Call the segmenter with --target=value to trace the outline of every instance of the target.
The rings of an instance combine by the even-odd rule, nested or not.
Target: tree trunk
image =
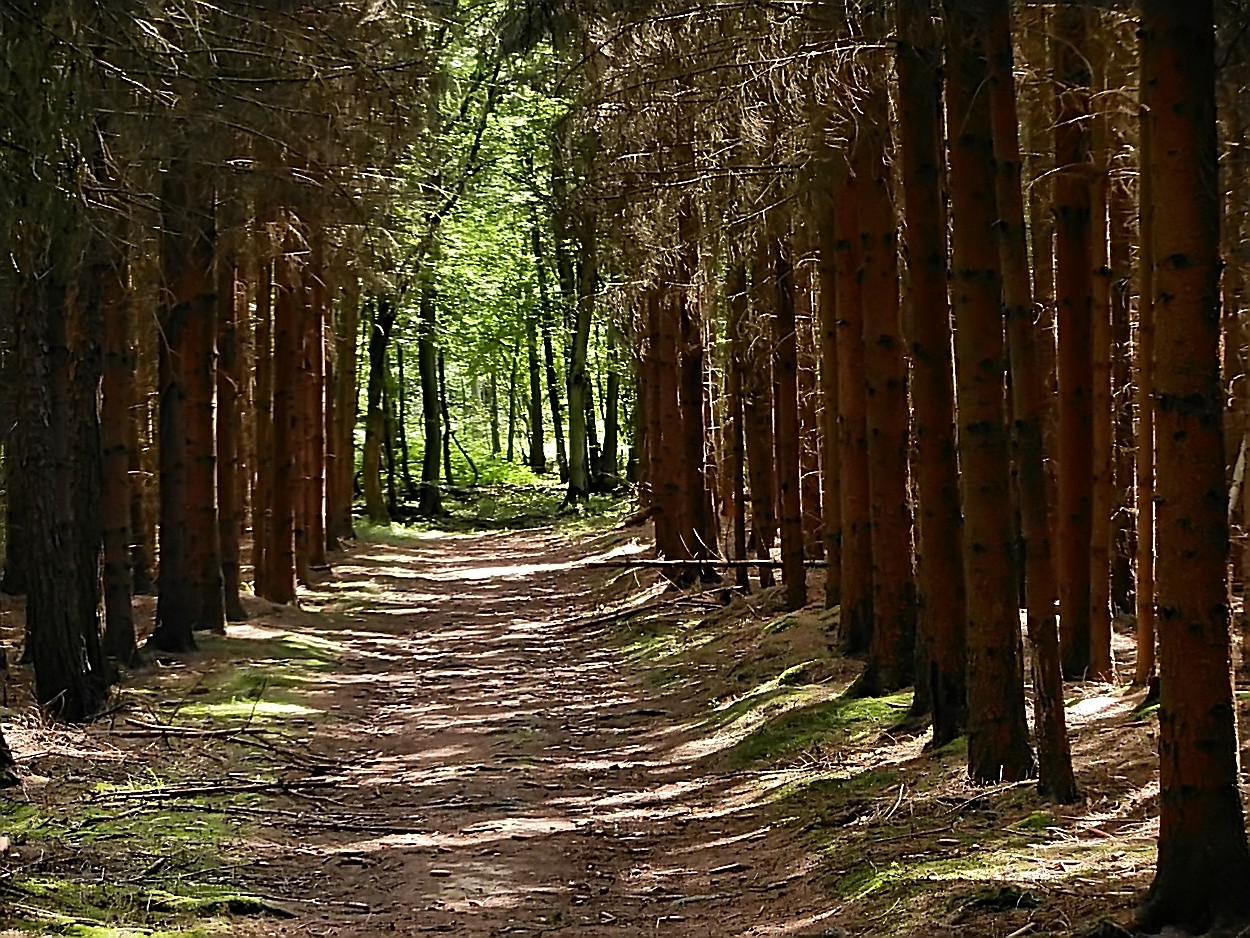
[[[788,245],[783,239],[770,235],[768,242],[771,255],[771,278],[776,297],[773,325],[774,423],[780,519],[783,597],[784,609],[795,610],[802,608],[807,599],[800,489],[800,454],[797,361],[797,344],[793,270]]]
[[[1052,59],[1057,87],[1054,134],[1056,162],[1054,189],[1056,288],[1058,306],[1059,444],[1058,566],[1060,603],[1060,641],[1064,676],[1074,679],[1086,678],[1090,664],[1091,626],[1090,622],[1093,466],[1092,354],[1091,181],[1089,110],[1090,69],[1087,54],[1087,11],[1077,4],[1057,6],[1053,18]]]
[[[619,464],[619,421],[621,378],[619,363],[622,341],[619,327],[614,317],[609,321],[607,342],[609,362],[604,401],[604,440],[601,458],[598,487],[603,490],[615,489],[620,483]]]
[[[546,463],[543,420],[543,410],[542,381],[537,344],[537,326],[534,320],[534,315],[527,317],[526,336],[529,382],[529,437],[528,464],[530,469],[537,474],[546,472]],[[558,412],[558,398],[553,398],[553,420]]]
[[[255,315],[253,335],[255,363],[254,412],[257,459],[255,468],[252,522],[253,551],[252,560],[255,595],[268,598],[270,591],[268,579],[270,568],[268,553],[273,536],[273,500],[275,468],[273,446],[274,436],[273,273],[274,265],[267,240],[262,236],[263,226],[256,222],[253,231],[253,248],[256,260]]]
[[[1155,255],[1155,174],[1150,162],[1153,158],[1153,123],[1147,113],[1143,86],[1139,123],[1139,291],[1137,343],[1135,362],[1137,397],[1137,546],[1135,570],[1136,588],[1136,654],[1134,684],[1146,687],[1156,675],[1155,530],[1155,459],[1156,443],[1154,397],[1155,314],[1156,289],[1154,283]]]
[[[868,460],[865,355],[864,345],[859,212],[865,181],[852,176],[846,181],[837,213],[836,304],[839,317],[836,344],[838,359],[839,456],[842,504],[841,585],[841,630],[845,651],[854,654],[867,652],[872,641],[873,601]]]
[[[956,458],[951,319],[947,285],[947,214],[942,190],[941,41],[932,18],[932,0],[901,0],[899,7],[899,31],[902,41],[898,54],[900,163],[904,205],[905,240],[910,286],[908,297],[911,325],[917,519],[917,645],[924,650],[918,665],[927,670],[933,722],[933,746],[940,747],[963,734],[967,719],[966,684],[966,607],[962,549],[963,529]]]
[[[437,314],[437,301],[433,270],[427,266],[433,262],[433,256],[426,259],[427,268],[421,273],[418,333],[418,360],[422,397],[423,432],[424,440],[422,475],[418,508],[421,516],[434,517],[442,514],[441,492],[439,483],[442,439],[436,340]]]
[[[228,621],[242,621],[247,618],[239,596],[240,573],[240,539],[242,522],[238,480],[240,463],[241,418],[239,393],[242,383],[238,330],[239,298],[236,293],[238,268],[236,252],[231,249],[219,251],[217,258],[217,343],[219,357],[216,376],[216,417],[218,518],[224,615]]]
[[[376,297],[373,303],[373,324],[369,332],[369,379],[367,392],[366,432],[364,441],[362,475],[366,514],[370,522],[377,525],[390,524],[390,518],[382,490],[382,451],[387,421],[383,407],[383,393],[387,378],[387,352],[397,315],[397,307],[389,297]]]
[[[825,560],[824,607],[831,610],[841,602],[842,538],[842,502],[838,431],[839,404],[837,331],[838,327],[837,286],[837,247],[836,194],[842,183],[834,179],[839,165],[827,148],[822,154],[825,180],[814,201],[819,248],[819,317],[820,387],[822,402],[821,466],[822,470],[822,527]]]
[[[276,275],[274,313],[272,435],[273,463],[270,536],[266,544],[266,572],[264,598],[277,603],[287,604],[296,601],[294,542],[296,467],[296,395],[300,350],[299,318],[302,311],[301,286],[292,243],[288,237],[287,250],[275,261]]]
[[[407,433],[408,419],[408,378],[404,363],[403,344],[397,343],[395,349],[395,383],[397,391],[397,399],[398,417],[396,425],[396,431],[399,453],[400,474],[404,485],[405,501],[417,498],[418,488],[411,474],[410,461],[410,447]]]
[[[772,357],[767,351],[771,343],[767,338],[775,299],[768,287],[767,260],[756,250],[752,261],[751,282],[754,318],[744,340],[743,401],[746,455],[751,508],[751,536],[757,557],[769,560],[776,540],[778,497],[774,439]],[[759,569],[760,586],[766,588],[774,585],[771,566]]]
[[[745,323],[749,305],[746,266],[739,252],[735,252],[730,264],[727,285],[727,322],[729,349],[727,368],[726,418],[727,430],[725,471],[729,495],[725,502],[733,539],[731,559],[746,560],[746,511],[745,472],[746,452],[743,405],[743,373],[745,366]],[[743,566],[736,569],[737,587],[744,592],[749,589],[748,569]]]
[[[195,648],[193,630],[218,621],[206,617],[206,575],[194,565],[204,563],[206,553],[217,563],[213,548],[195,550],[194,537],[206,536],[214,543],[217,538],[212,476],[205,480],[205,468],[214,468],[211,435],[212,405],[211,384],[205,401],[204,384],[212,379],[212,351],[211,328],[216,316],[213,273],[215,230],[211,212],[212,190],[206,179],[193,171],[187,159],[179,158],[168,168],[164,184],[162,230],[162,274],[167,290],[159,312],[160,338],[160,576],[155,628],[148,643],[161,651],[185,651]],[[210,512],[201,502],[193,525],[192,493],[211,507],[211,533],[203,531]],[[202,424],[206,415],[209,420],[207,453]]]
[[[306,358],[308,365],[305,411],[306,415],[307,467],[304,494],[309,566],[315,571],[328,569],[325,502],[326,487],[325,326],[327,311],[327,288],[323,249],[324,234],[318,227],[309,232],[312,244],[307,297],[309,304],[306,314]]]
[[[1168,222],[1154,227],[1154,294],[1158,318],[1154,380],[1158,455],[1158,584],[1160,680],[1160,834],[1156,875],[1140,914],[1140,925],[1153,932],[1170,925],[1199,935],[1215,924],[1243,924],[1250,916],[1250,862],[1238,785],[1238,746],[1229,666],[1228,535],[1222,417],[1224,406],[1219,370],[1220,191],[1217,184],[1214,23],[1211,0],[1178,3],[1143,0],[1141,23],[1142,89],[1151,136],[1142,169],[1153,174],[1154,213]]]
[[[795,268],[796,332],[798,348],[798,392],[800,423],[800,497],[802,516],[804,557],[821,560],[824,556],[823,519],[820,460],[822,427],[819,412],[819,395],[816,388],[818,354],[814,329],[816,266],[813,248],[808,244]],[[810,218],[810,209],[804,214]]]
[[[968,606],[968,753],[970,777],[979,782],[1015,781],[1028,777],[1033,767],[1025,717],[1020,658],[1020,631],[1013,562],[1014,546],[1011,525],[1003,523],[1004,506],[1010,505],[1011,470],[1006,428],[1004,323],[1001,309],[993,146],[988,96],[982,91],[987,81],[984,14],[971,13],[955,0],[944,2],[948,54],[947,125],[952,131],[949,156],[952,227],[952,290],[955,319],[955,366],[958,395],[958,437],[964,519],[964,565]]]
[[[1057,591],[1050,534],[1050,516],[1044,474],[1043,422],[1041,400],[1044,390],[1038,362],[1033,297],[1029,274],[1013,65],[1010,0],[993,0],[988,6],[987,50],[990,73],[989,95],[993,129],[1003,290],[1010,358],[1016,484],[1025,554],[1026,620],[1031,649],[1040,787],[1043,793],[1062,803],[1071,803],[1077,796],[1067,733],[1057,627],[1053,601]]]
[[[915,601],[911,557],[911,522],[908,493],[909,418],[907,403],[907,372],[899,315],[898,228],[889,189],[890,171],[887,159],[889,118],[887,90],[882,76],[870,91],[855,145],[854,161],[860,189],[858,218],[862,235],[862,311],[872,555],[873,623],[868,662],[856,688],[859,693],[876,697],[911,685],[915,668]]]
[[[135,357],[132,345],[132,317],[125,276],[125,261],[120,249],[93,274],[100,286],[104,334],[100,421],[102,456],[102,503],[105,623],[104,652],[113,661],[128,667],[139,662],[133,608],[133,581],[131,567],[131,508],[130,451],[131,410],[134,396]],[[10,541],[10,551],[17,545]]]
[[[596,245],[596,225],[594,216],[588,213],[581,221],[579,233],[579,252],[577,260],[577,298],[569,359],[568,389],[569,405],[569,423],[568,442],[569,476],[566,502],[570,504],[585,500],[590,490],[586,400],[588,393],[587,359],[591,324],[598,284]]]

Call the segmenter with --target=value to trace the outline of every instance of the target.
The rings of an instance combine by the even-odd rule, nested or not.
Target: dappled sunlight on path
[[[303,693],[329,718],[311,726],[312,747],[340,760],[344,778],[318,809],[330,822],[290,843],[290,831],[261,828],[252,849],[266,862],[268,892],[315,897],[312,915],[266,925],[267,933],[331,935],[408,934],[523,935],[563,928],[576,935],[708,935],[820,934],[815,892],[760,810],[771,784],[754,775],[726,776],[704,771],[699,760],[725,743],[695,745],[697,716],[675,693],[648,689],[595,622],[605,605],[630,601],[647,589],[631,579],[631,597],[606,591],[607,574],[586,567],[585,559],[634,553],[641,548],[618,533],[579,544],[549,532],[414,536],[362,545],[336,566],[334,581],[300,598],[305,608],[317,611],[306,631],[339,648],[335,664]]]

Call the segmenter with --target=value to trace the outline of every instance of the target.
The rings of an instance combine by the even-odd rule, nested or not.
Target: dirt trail
[[[806,877],[801,853],[788,833],[772,829],[748,779],[703,771],[690,704],[676,693],[649,688],[618,647],[585,623],[606,600],[604,571],[575,567],[588,548],[551,532],[430,536],[392,545],[363,544],[335,569],[335,581],[314,597],[327,614],[315,628],[325,639],[342,644],[335,663],[312,690],[300,691],[306,704],[329,715],[311,723],[309,748],[345,766],[341,785],[266,803],[269,809],[317,813],[322,830],[260,827],[248,849],[257,863],[247,876],[257,890],[284,902],[296,918],[252,922],[253,933],[332,936],[397,934],[522,935],[554,931],[585,936],[836,934],[829,902]]]

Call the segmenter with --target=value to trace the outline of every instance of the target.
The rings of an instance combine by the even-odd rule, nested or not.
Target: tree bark
[[[1087,9],[1075,4],[1058,5],[1053,16],[1052,60],[1057,88],[1054,140],[1056,160],[1054,194],[1059,396],[1059,453],[1058,558],[1061,656],[1065,678],[1080,679],[1089,675],[1091,634],[1091,571],[1093,464],[1092,356],[1091,185],[1092,168],[1089,122],[1089,90],[1091,82],[1087,44]]]
[[[958,396],[958,437],[964,519],[964,566],[968,604],[968,755],[970,776],[981,783],[1024,779],[1033,769],[1025,717],[1020,658],[1020,630],[1013,562],[1014,546],[1011,526],[1003,521],[1004,506],[1010,504],[1010,458],[1006,434],[1005,359],[999,261],[995,228],[998,220],[989,101],[983,90],[987,81],[985,15],[953,0],[944,3],[948,55],[947,125],[952,131],[949,160],[952,222],[952,291],[955,320],[955,367]]]
[[[1158,584],[1160,683],[1160,834],[1156,875],[1140,914],[1139,925],[1153,932],[1171,925],[1199,935],[1215,924],[1243,924],[1250,916],[1250,860],[1238,787],[1238,748],[1229,661],[1228,535],[1219,354],[1220,198],[1217,178],[1214,23],[1211,0],[1192,0],[1184,4],[1143,0],[1140,32],[1143,96],[1151,135],[1142,168],[1153,175],[1154,213],[1168,222],[1154,227],[1154,294],[1158,318],[1154,381],[1158,456]]]
[[[927,673],[932,710],[934,748],[941,747],[964,733],[967,719],[966,684],[966,607],[962,550],[963,530],[957,471],[950,301],[947,290],[947,214],[942,190],[941,39],[934,25],[932,0],[902,0],[898,8],[900,43],[897,61],[900,107],[899,138],[911,328],[917,518],[917,634],[923,654],[918,663]]]
[[[780,521],[783,596],[784,609],[795,610],[802,608],[807,599],[800,487],[800,458],[797,344],[793,270],[788,245],[784,239],[770,236],[771,278],[776,297],[773,325],[774,422]]]
[[[389,297],[376,297],[373,303],[373,324],[369,331],[368,353],[369,359],[369,378],[367,392],[366,431],[364,441],[362,475],[366,514],[371,523],[379,525],[390,524],[390,517],[382,491],[382,450],[385,434],[386,417],[383,408],[383,393],[387,377],[387,352],[397,315],[397,307]]]
[[[1071,803],[1077,796],[1066,725],[1058,636],[1053,600],[1057,590],[1050,533],[1050,514],[1044,475],[1043,419],[1041,401],[1044,391],[1038,360],[1033,296],[1030,282],[1022,187],[1009,0],[993,0],[987,5],[989,86],[999,218],[999,245],[1011,373],[1012,418],[1016,484],[1025,554],[1026,622],[1031,649],[1040,790],[1061,803]]]

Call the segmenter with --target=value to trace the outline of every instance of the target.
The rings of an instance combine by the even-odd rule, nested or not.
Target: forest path
[[[558,931],[578,936],[825,934],[826,902],[806,877],[792,836],[773,829],[750,781],[702,769],[697,700],[648,686],[621,648],[595,627],[594,613],[609,602],[604,571],[581,567],[582,559],[628,539],[620,533],[580,539],[545,531],[426,536],[357,546],[335,566],[334,580],[309,597],[322,614],[305,617],[304,637],[336,650],[317,682],[292,699],[323,715],[308,722],[308,749],[332,759],[340,775],[333,788],[269,799],[257,816],[279,818],[274,827],[253,827],[246,851],[257,863],[247,874],[256,890],[287,903],[294,919],[254,921],[244,927],[256,934],[339,936],[399,934],[532,935]],[[298,818],[317,817],[312,830]]]

